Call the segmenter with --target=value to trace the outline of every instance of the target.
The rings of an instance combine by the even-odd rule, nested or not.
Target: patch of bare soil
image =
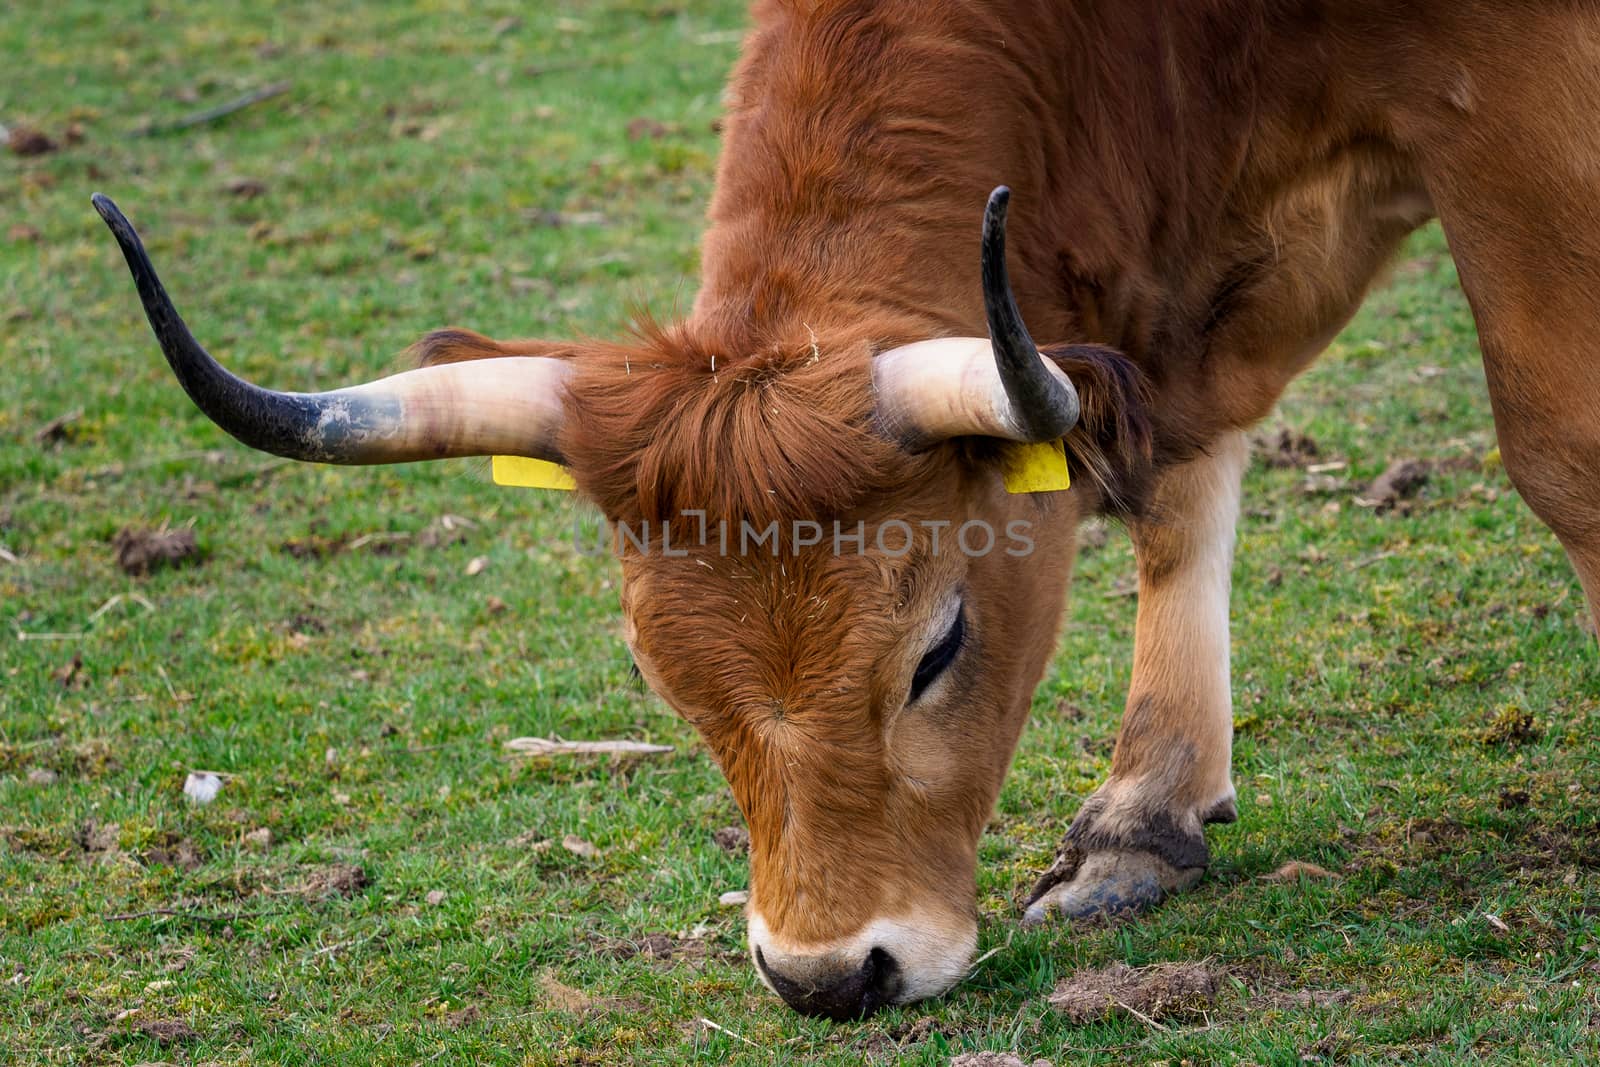
[[[540,988],[548,1005],[555,1010],[576,1013],[582,1013],[596,1006],[598,1000],[582,990],[568,985],[558,980],[554,975],[546,974],[540,978]]]
[[[715,830],[712,835],[715,842],[723,851],[733,854],[744,854],[748,852],[750,843],[750,838],[747,830],[741,826],[728,826]]]
[[[1304,468],[1320,458],[1319,446],[1310,437],[1283,427],[1275,438],[1262,438],[1255,441],[1256,448],[1268,467],[1276,469]]]
[[[187,1022],[177,1019],[157,1019],[134,1022],[132,1029],[162,1044],[178,1044],[196,1040],[200,1035]]]
[[[1361,830],[1346,830],[1345,839],[1353,848],[1348,868],[1357,870],[1386,865],[1397,867],[1442,856],[1471,857],[1461,868],[1461,877],[1477,881],[1490,872],[1521,872],[1565,871],[1575,868],[1600,871],[1600,827],[1537,822],[1478,831],[1448,819],[1422,818]],[[1378,815],[1369,812],[1368,823],[1373,823]],[[1476,837],[1482,847],[1471,847]]]
[[[444,1017],[444,1025],[451,1030],[459,1030],[479,1022],[482,1014],[480,1009],[475,1005],[470,1004],[460,1009],[449,1013]]]
[[[1356,505],[1373,508],[1380,514],[1397,509],[1402,502],[1415,496],[1428,482],[1432,475],[1432,465],[1424,461],[1408,460],[1395,460],[1356,500]]]
[[[245,200],[251,200],[264,195],[268,190],[267,184],[260,179],[245,177],[240,177],[229,180],[222,185],[222,190],[232,196]]]
[[[27,157],[43,155],[56,150],[59,144],[39,129],[26,123],[17,123],[9,127],[6,139],[7,146],[12,153],[18,156]]]
[[[352,896],[371,884],[370,878],[361,867],[349,864],[332,864],[313,871],[301,885],[293,891],[299,895],[315,899],[329,899]]]
[[[615,938],[591,933],[586,940],[592,949],[617,960],[639,958],[652,961],[677,963],[717,959],[731,962],[744,960],[742,952],[721,950],[706,938],[698,936],[682,937],[659,931],[636,938]]]
[[[198,848],[191,840],[169,833],[143,852],[142,859],[147,866],[165,866],[177,868],[186,871],[194,871],[203,864],[204,859]]]
[[[910,1048],[927,1040],[940,1031],[935,1020],[929,1016],[922,1016],[913,1021],[868,1034],[861,1040],[849,1041],[845,1032],[841,1030],[834,1044],[846,1045],[866,1063],[901,1063]]]
[[[951,1059],[949,1067],[1054,1067],[1051,1061],[1041,1058],[1029,1062],[1014,1054],[984,1051],[976,1053],[965,1053]]]
[[[348,540],[342,537],[330,538],[314,534],[303,538],[295,538],[286,540],[279,545],[280,551],[296,559],[307,560],[318,560],[335,555],[344,550]]]
[[[127,527],[117,533],[112,542],[117,564],[126,573],[132,575],[144,575],[166,566],[178,567],[198,561],[200,552],[194,531],[189,528],[149,530]]]
[[[116,851],[120,834],[120,825],[115,823],[102,823],[90,818],[83,824],[77,836],[77,842],[85,853],[94,854],[102,854]]]
[[[1225,971],[1208,963],[1163,963],[1137,969],[1118,963],[1104,969],[1081,972],[1059,983],[1048,1003],[1075,1024],[1086,1024],[1121,1015],[1154,1022],[1165,1018],[1194,1016],[1212,1007],[1218,997]]]

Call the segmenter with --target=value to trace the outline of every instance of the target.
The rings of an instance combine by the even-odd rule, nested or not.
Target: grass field
[[[360,470],[278,464],[234,444],[190,406],[162,364],[89,193],[112,194],[142,231],[196,332],[237,371],[282,388],[321,388],[387,373],[417,333],[452,322],[500,335],[616,334],[636,304],[668,316],[693,295],[696,237],[718,145],[712,125],[744,15],[734,0],[156,5],[63,0],[0,13],[0,123],[35,125],[58,145],[32,157],[0,154],[0,841],[0,1063],[227,1062],[231,1064],[945,1062],[983,1048],[1066,1063],[1567,1062],[1600,1056],[1600,679],[1580,592],[1564,556],[1499,470],[1471,322],[1440,233],[1422,232],[1360,317],[1261,430],[1262,454],[1249,475],[1234,595],[1239,824],[1212,833],[1215,866],[1200,888],[1135,923],[1021,931],[1017,907],[1084,796],[1104,777],[1132,658],[1131,549],[1118,529],[1084,553],[1062,641],[981,852],[982,963],[950,996],[846,1026],[796,1017],[760,987],[743,950],[743,919],[717,896],[745,886],[746,864],[712,837],[740,820],[728,791],[690,729],[631,681],[616,614],[615,565],[574,551],[569,526],[588,515],[567,496],[495,489],[482,462]],[[1222,989],[1203,1014],[1073,1024],[1045,1002],[1059,980],[1115,962],[1206,961]],[[676,753],[635,762],[515,759],[502,742],[519,735],[659,740]],[[122,528],[193,530],[199,560],[138,578],[119,570],[112,540]],[[1418,495],[1383,514],[1355,500],[1397,458],[1434,464]],[[172,128],[182,118],[280,81],[289,89],[220,120]],[[214,804],[189,804],[182,787],[192,769],[227,775]],[[1264,878],[1290,860],[1317,864],[1334,876],[1281,882]],[[1314,440],[1315,458],[1276,448],[1282,430]]]

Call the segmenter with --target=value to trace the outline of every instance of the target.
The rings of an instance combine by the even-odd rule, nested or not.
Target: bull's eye
[[[908,703],[915,703],[926,688],[934,682],[950,665],[959,653],[965,641],[966,629],[963,609],[958,609],[956,616],[949,629],[939,642],[925,654],[914,672]]]

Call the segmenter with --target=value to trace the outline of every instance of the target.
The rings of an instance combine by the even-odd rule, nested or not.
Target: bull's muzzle
[[[773,933],[759,911],[752,909],[749,916],[750,952],[764,983],[800,1013],[838,1020],[861,1019],[886,1004],[904,1004],[944,993],[964,977],[977,942],[976,917],[931,907],[891,918],[877,918],[850,935],[824,943],[799,944]]]
[[[899,967],[891,954],[879,947],[872,948],[860,966],[853,971],[834,967],[808,968],[806,973],[789,976],[769,965],[759,945],[755,952],[756,965],[769,986],[791,1007],[802,1014],[844,1021],[864,1018],[884,1004],[892,1002],[899,984]]]

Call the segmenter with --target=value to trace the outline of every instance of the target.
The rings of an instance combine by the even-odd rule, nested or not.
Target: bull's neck
[[[713,343],[734,348],[787,342],[828,325],[864,329],[885,344],[927,335],[985,333],[979,277],[979,224],[986,197],[997,184],[1012,186],[1010,266],[1020,305],[1040,342],[1090,340],[1117,346],[1137,359],[1168,326],[1159,322],[1185,295],[1170,291],[1171,273],[1207,236],[1196,229],[1226,213],[1225,191],[1237,183],[1261,103],[1254,64],[1265,48],[1236,25],[1258,26],[1258,0],[1237,0],[1240,16],[1186,13],[1158,0],[1023,0],[985,5],[927,0],[865,3],[758,2],[755,26],[730,86],[723,150],[703,248],[703,281],[690,326]]]

